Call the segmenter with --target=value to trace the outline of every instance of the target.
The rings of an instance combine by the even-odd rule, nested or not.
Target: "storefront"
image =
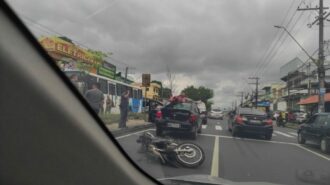
[[[269,112],[270,110],[270,104],[272,104],[268,101],[259,101],[257,105],[258,105],[258,109],[264,111],[265,112]]]
[[[302,99],[297,103],[300,105],[305,105],[306,107],[306,111],[312,114],[316,113],[318,111],[319,95],[315,95]],[[325,112],[330,112],[330,93],[326,93],[324,96],[325,102]]]
[[[81,70],[90,72],[96,74],[99,67],[102,66],[103,62],[102,60],[97,60],[97,56],[91,52],[83,48],[79,47],[67,39],[53,36],[54,37],[42,37],[39,41],[42,46],[55,61],[58,66],[64,71],[73,70]]]

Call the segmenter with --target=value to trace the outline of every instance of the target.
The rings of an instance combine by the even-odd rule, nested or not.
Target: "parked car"
[[[223,112],[219,109],[212,109],[209,113],[209,117],[208,115],[209,118],[220,119],[222,120],[224,115],[223,116]]]
[[[265,137],[265,139],[269,140],[272,138],[273,128],[273,121],[266,113],[254,108],[237,108],[237,110],[233,112],[233,115],[229,118],[228,123],[228,130],[233,133],[232,134],[235,138],[235,136],[239,136],[243,133],[249,133],[259,135],[261,135]]]
[[[200,114],[202,120],[202,124],[207,124],[207,120],[208,116],[207,116],[208,114],[206,108],[206,106],[204,102],[197,102],[197,107],[199,108]]]
[[[297,140],[298,139],[298,144],[305,144],[306,141],[311,141],[316,142],[319,146],[320,144],[321,151],[325,153],[329,153],[330,151],[330,113],[318,113],[314,115],[304,123],[300,125],[299,129],[297,130],[298,134]]]
[[[194,102],[182,102],[178,103],[172,103],[166,106],[156,113],[156,135],[160,136],[164,132],[168,131],[175,132],[185,132],[189,134],[192,139],[196,139],[197,135],[197,133],[201,133],[202,129],[201,130],[202,120],[199,110],[196,103]]]

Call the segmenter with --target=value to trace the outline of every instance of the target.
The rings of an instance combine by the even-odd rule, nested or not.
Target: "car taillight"
[[[247,120],[247,118],[241,115],[237,115],[239,116],[236,116],[235,121],[237,124],[243,124],[245,120],[246,122]]]
[[[162,117],[162,112],[161,111],[157,111],[156,113],[156,117],[157,119],[161,119]]]
[[[268,125],[273,125],[273,123],[272,119],[268,119],[264,121],[266,122],[265,123]]]
[[[194,123],[197,119],[197,116],[193,114],[192,114],[189,119],[190,123]]]

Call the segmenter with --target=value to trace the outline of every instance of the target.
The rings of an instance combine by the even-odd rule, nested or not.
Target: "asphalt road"
[[[189,141],[197,144],[201,146],[205,152],[206,158],[203,164],[199,167],[194,169],[182,168],[176,168],[166,165],[161,165],[159,161],[151,156],[144,153],[138,153],[139,145],[136,140],[142,131],[132,133],[117,137],[118,140],[130,157],[143,169],[152,176],[157,179],[186,175],[200,174],[215,176],[234,181],[243,182],[271,182],[271,183],[292,185],[299,184],[330,184],[330,155],[322,154],[317,147],[311,143],[304,145],[297,144],[297,135],[295,130],[287,128],[279,128],[274,126],[273,140],[269,141],[257,136],[246,136],[243,138],[233,138],[227,128],[227,120],[215,120],[209,119],[207,125],[203,126],[202,132],[195,141],[190,140],[182,135],[175,134],[170,135],[181,142]],[[154,129],[146,129],[149,131],[154,132]]]

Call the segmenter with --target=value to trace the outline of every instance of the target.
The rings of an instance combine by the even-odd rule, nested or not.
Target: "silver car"
[[[223,119],[223,112],[219,109],[212,109],[209,113],[209,118],[219,119]]]

